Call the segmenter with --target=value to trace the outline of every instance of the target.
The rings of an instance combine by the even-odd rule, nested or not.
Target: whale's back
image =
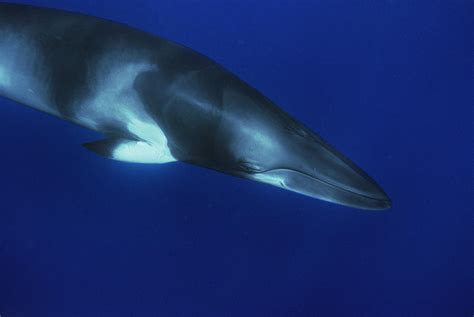
[[[103,86],[102,80],[108,80],[107,73],[126,72],[130,68],[132,73],[158,68],[166,79],[172,81],[177,74],[184,73],[195,67],[202,68],[213,62],[199,54],[175,43],[119,23],[85,15],[56,10],[25,5],[7,4],[0,4],[0,95],[4,96],[29,106],[67,119],[72,120],[79,104],[83,101],[92,97],[91,87]]]

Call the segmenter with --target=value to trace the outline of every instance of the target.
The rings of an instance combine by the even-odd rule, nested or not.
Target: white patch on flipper
[[[125,141],[121,143],[113,150],[112,157],[113,159],[127,162],[144,163],[165,163],[175,161],[175,160],[170,153],[163,152],[162,148],[157,147],[153,145],[143,141]]]
[[[92,129],[99,131],[102,123],[107,122],[117,122],[123,124],[122,128],[126,128],[131,135],[143,141],[131,141],[117,147],[113,154],[114,159],[131,162],[148,163],[164,163],[177,161],[172,155],[168,146],[168,140],[159,125],[149,116],[133,86],[136,78],[140,73],[157,69],[156,67],[142,58],[138,59],[133,56],[124,57],[122,52],[109,54],[100,61],[95,72],[96,76],[91,82],[92,97],[79,106],[75,118],[82,124]]]

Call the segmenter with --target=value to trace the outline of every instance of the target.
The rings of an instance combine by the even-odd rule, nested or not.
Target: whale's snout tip
[[[368,180],[364,184],[359,187],[352,184],[350,186],[342,183],[336,179],[331,180],[319,178],[300,171],[289,169],[275,169],[254,176],[256,180],[274,185],[290,191],[333,203],[364,210],[386,210],[392,207],[392,201],[384,191],[378,185],[373,182]]]
[[[376,208],[372,208],[372,209],[381,210],[386,210],[391,208],[392,206],[392,201],[391,199],[384,191],[380,186],[376,185],[377,189],[376,190],[376,196],[373,196],[375,201],[378,202],[374,204]]]
[[[325,142],[321,140],[296,139],[291,145],[292,149],[290,155],[281,155],[273,167],[253,175],[253,179],[270,184],[311,197],[338,204],[365,210],[385,210],[391,208],[392,201],[382,188],[366,173],[354,163]]]

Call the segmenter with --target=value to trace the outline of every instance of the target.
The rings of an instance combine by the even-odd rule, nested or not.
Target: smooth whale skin
[[[236,176],[263,182],[319,199],[362,209],[388,209],[391,205],[390,199],[367,174],[325,142],[315,133],[291,117],[259,92],[208,58],[188,48],[121,24],[88,16],[51,9],[22,5],[0,3],[0,95],[103,134],[105,139],[85,144],[90,151],[117,160],[142,163],[160,163],[182,161]]]

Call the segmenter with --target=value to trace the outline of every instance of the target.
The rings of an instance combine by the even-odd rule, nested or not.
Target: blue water
[[[120,21],[188,45],[223,64],[323,136],[373,176],[391,196],[394,208],[387,212],[364,212],[322,202],[271,187],[180,164],[145,166],[110,161],[85,151],[80,144],[98,139],[99,135],[0,98],[1,171],[0,194],[0,316],[37,316],[470,316],[474,313],[473,208],[473,142],[473,72],[474,4],[471,0],[369,1],[320,0],[308,1],[161,0],[107,1],[29,1],[29,3],[77,11]]]

